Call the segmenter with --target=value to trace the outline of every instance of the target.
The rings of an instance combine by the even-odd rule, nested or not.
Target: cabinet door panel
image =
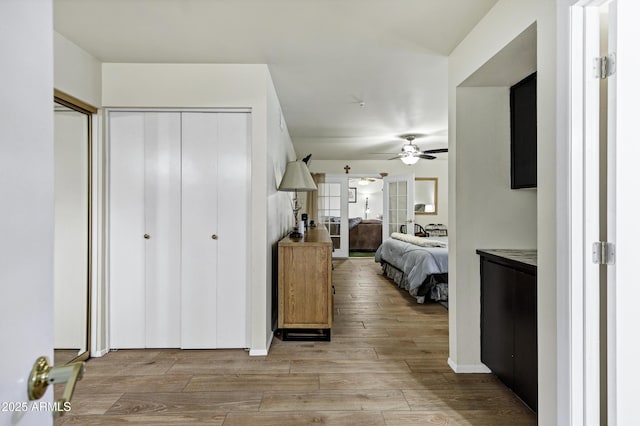
[[[513,333],[512,310],[514,272],[510,269],[483,259],[481,265],[482,274],[481,293],[481,360],[486,365],[508,386],[513,386]]]
[[[331,324],[330,315],[331,304],[330,295],[326,288],[330,285],[330,260],[328,248],[310,245],[302,245],[295,247],[289,246],[279,248],[280,278],[282,291],[280,297],[282,301],[281,306],[281,327],[308,328],[325,327]]]
[[[514,373],[514,390],[533,410],[537,410],[537,310],[536,277],[519,271],[513,271],[516,276],[514,299],[514,350],[515,354]]]

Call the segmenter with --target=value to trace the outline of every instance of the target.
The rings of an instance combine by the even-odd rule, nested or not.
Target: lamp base
[[[293,230],[289,235],[290,238],[300,238],[300,240],[303,236],[304,235],[296,230]]]

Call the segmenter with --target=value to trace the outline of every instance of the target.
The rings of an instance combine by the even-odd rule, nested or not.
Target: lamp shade
[[[288,162],[286,168],[285,173],[278,188],[279,191],[313,191],[318,189],[306,165],[301,161]]]

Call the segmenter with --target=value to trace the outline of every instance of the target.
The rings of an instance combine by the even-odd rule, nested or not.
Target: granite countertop
[[[507,259],[524,264],[533,266],[537,268],[537,250],[513,249],[478,249],[476,253],[480,254],[484,253]]]

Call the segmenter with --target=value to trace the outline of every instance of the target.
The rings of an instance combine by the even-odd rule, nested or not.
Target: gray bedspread
[[[383,242],[376,252],[375,257],[375,261],[384,265],[386,263],[403,272],[402,283],[395,279],[393,280],[408,291],[412,296],[417,297],[424,294],[422,290],[424,284],[429,282],[429,278],[436,275],[448,273],[448,249],[440,247],[422,247],[402,241],[390,238]],[[431,285],[435,285],[434,281]]]

